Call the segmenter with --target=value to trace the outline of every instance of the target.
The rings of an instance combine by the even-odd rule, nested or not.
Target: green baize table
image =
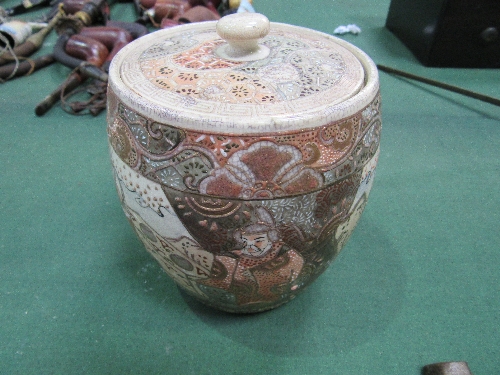
[[[0,374],[320,374],[418,375],[423,364],[445,361],[467,361],[474,375],[500,375],[500,107],[380,72],[383,125],[381,151],[376,178],[369,202],[354,235],[334,263],[312,286],[292,302],[263,314],[236,316],[209,309],[180,292],[138,241],[123,213],[116,194],[108,154],[105,112],[96,117],[68,115],[58,105],[41,118],[35,116],[33,107],[64,80],[71,70],[56,63],[34,74],[0,85],[1,224],[0,231]],[[299,25],[332,34],[336,26],[354,23],[363,30],[359,35],[340,36],[367,52],[376,62],[500,98],[500,70],[425,68],[384,25],[390,0],[254,1],[255,8],[273,21]],[[119,20],[134,20],[132,3],[113,4],[110,16]],[[53,32],[37,56],[51,51],[56,38]],[[3,0],[0,5],[6,8],[18,2]]]

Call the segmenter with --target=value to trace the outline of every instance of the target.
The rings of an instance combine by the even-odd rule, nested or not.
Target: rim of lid
[[[271,22],[271,31],[287,32],[335,44],[352,55],[353,59],[358,61],[364,75],[360,84],[354,85],[352,91],[334,100],[318,96],[317,105],[296,112],[289,109],[294,105],[293,101],[268,105],[252,104],[213,103],[205,100],[194,100],[156,87],[143,74],[138,59],[144,51],[162,40],[190,32],[194,33],[213,32],[216,38],[216,21],[200,22],[157,31],[140,38],[125,46],[114,58],[109,69],[109,87],[125,105],[156,122],[187,129],[211,131],[219,133],[235,133],[260,134],[307,129],[331,123],[352,116],[369,104],[377,94],[379,90],[378,72],[375,64],[367,54],[357,47],[339,38],[312,29],[280,23]],[[217,107],[215,112],[210,106]],[[273,112],[278,107],[281,111]]]

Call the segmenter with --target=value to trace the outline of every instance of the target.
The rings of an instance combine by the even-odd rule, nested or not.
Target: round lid
[[[369,103],[378,90],[378,78],[374,64],[363,52],[345,41],[313,30],[277,23],[270,23],[264,15],[253,13],[240,13],[221,18],[218,22],[204,22],[184,25],[158,31],[130,43],[114,58],[110,70],[110,89],[128,106],[156,121],[195,130],[256,133],[312,128],[350,115]]]

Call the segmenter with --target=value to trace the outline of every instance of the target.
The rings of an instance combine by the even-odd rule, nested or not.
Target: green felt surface
[[[108,155],[105,114],[95,118],[70,116],[57,107],[39,119],[34,114],[34,106],[63,80],[70,70],[55,64],[31,76],[0,85],[0,212],[0,374],[328,374],[417,375],[424,364],[442,361],[467,361],[474,375],[500,374],[500,188],[500,108],[445,91],[380,73],[384,124],[377,177],[364,214],[351,240],[330,268],[302,295],[276,310],[256,315],[236,316],[210,310],[181,293],[140,244],[124,216],[115,191]],[[384,26],[389,0],[295,0],[270,2],[255,1],[255,7],[273,21],[291,23],[330,33],[339,25],[354,23],[362,28],[362,34],[342,37],[366,51],[376,62],[500,97],[500,70],[424,68]],[[132,4],[116,4],[111,13],[117,19],[133,18]],[[50,51],[56,38],[52,35],[39,55]],[[12,0],[0,2],[5,7],[15,4]]]

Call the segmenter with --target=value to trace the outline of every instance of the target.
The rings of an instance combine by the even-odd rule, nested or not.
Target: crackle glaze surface
[[[359,62],[355,57],[337,46],[337,51],[315,41],[305,41],[296,36],[275,32],[263,39],[261,44],[270,48],[270,54],[266,59],[249,62],[242,62],[223,59],[216,54],[217,48],[226,43],[222,40],[203,40],[214,36],[212,32],[192,34],[187,32],[179,36],[165,39],[151,46],[139,56],[140,72],[156,87],[193,99],[236,104],[252,103],[271,107],[275,113],[278,108],[273,103],[289,101],[299,101],[299,106],[316,105],[313,101],[322,96],[324,92],[335,88],[333,98],[330,92],[330,101],[334,101],[338,98],[353,96],[363,84],[363,71]],[[128,69],[122,71],[122,76],[128,78],[138,72]],[[142,92],[139,87],[136,92]]]
[[[215,23],[205,22],[155,32],[140,39],[140,47],[134,42],[123,48],[113,61],[110,73],[110,87],[125,104],[132,108],[136,108],[145,116],[158,122],[191,129],[205,129],[216,132],[234,132],[243,127],[247,133],[258,133],[307,129],[353,115],[369,103],[378,92],[378,82],[375,64],[363,53],[340,39],[306,29],[273,23],[269,34],[260,42],[271,50],[269,56],[260,60],[246,62],[227,60],[217,55],[217,48],[226,43],[215,33]],[[251,122],[245,120],[249,117],[253,118]]]
[[[347,95],[348,99],[328,107],[336,115],[316,118],[317,126],[305,127],[310,121],[283,129],[257,126],[250,131],[248,127],[262,119],[262,108],[282,110],[279,104],[315,100],[334,88],[338,88],[350,69],[346,59],[354,58],[354,54],[318,51],[318,41],[300,42],[279,30],[265,39],[271,51],[270,61],[236,62],[219,58],[213,52],[221,41],[209,41],[204,35],[186,39],[186,31],[178,38],[170,35],[149,42],[132,53],[139,58],[136,62],[114,63],[108,95],[108,135],[116,185],[125,214],[146,248],[178,285],[205,303],[230,312],[256,312],[273,308],[292,299],[324,271],[348,240],[365,206],[372,185],[378,158],[381,128],[378,83],[372,72],[365,79],[362,87],[353,87],[333,98],[333,102]],[[168,102],[161,108],[153,104],[157,91],[148,94],[151,101],[134,101],[134,94],[152,87],[183,104],[192,100],[188,117],[203,116],[203,102],[210,102],[220,112],[229,104],[247,108],[256,115],[239,118],[245,125],[230,130],[221,113],[220,127],[196,125],[196,121],[182,123],[181,117],[162,117],[161,111],[179,110]],[[113,85],[114,80],[133,75],[126,68],[134,65],[144,86],[131,86],[125,91],[122,81]],[[235,95],[231,88],[246,85],[249,95]],[[295,88],[289,90],[277,83],[288,80],[295,82]],[[300,117],[301,113],[290,109],[287,115]],[[356,67],[369,67],[371,62],[361,61]],[[330,72],[324,75],[318,74],[313,68]],[[275,63],[284,69],[273,72]],[[309,90],[313,83],[318,85],[315,90]],[[349,99],[361,97],[349,105]]]

